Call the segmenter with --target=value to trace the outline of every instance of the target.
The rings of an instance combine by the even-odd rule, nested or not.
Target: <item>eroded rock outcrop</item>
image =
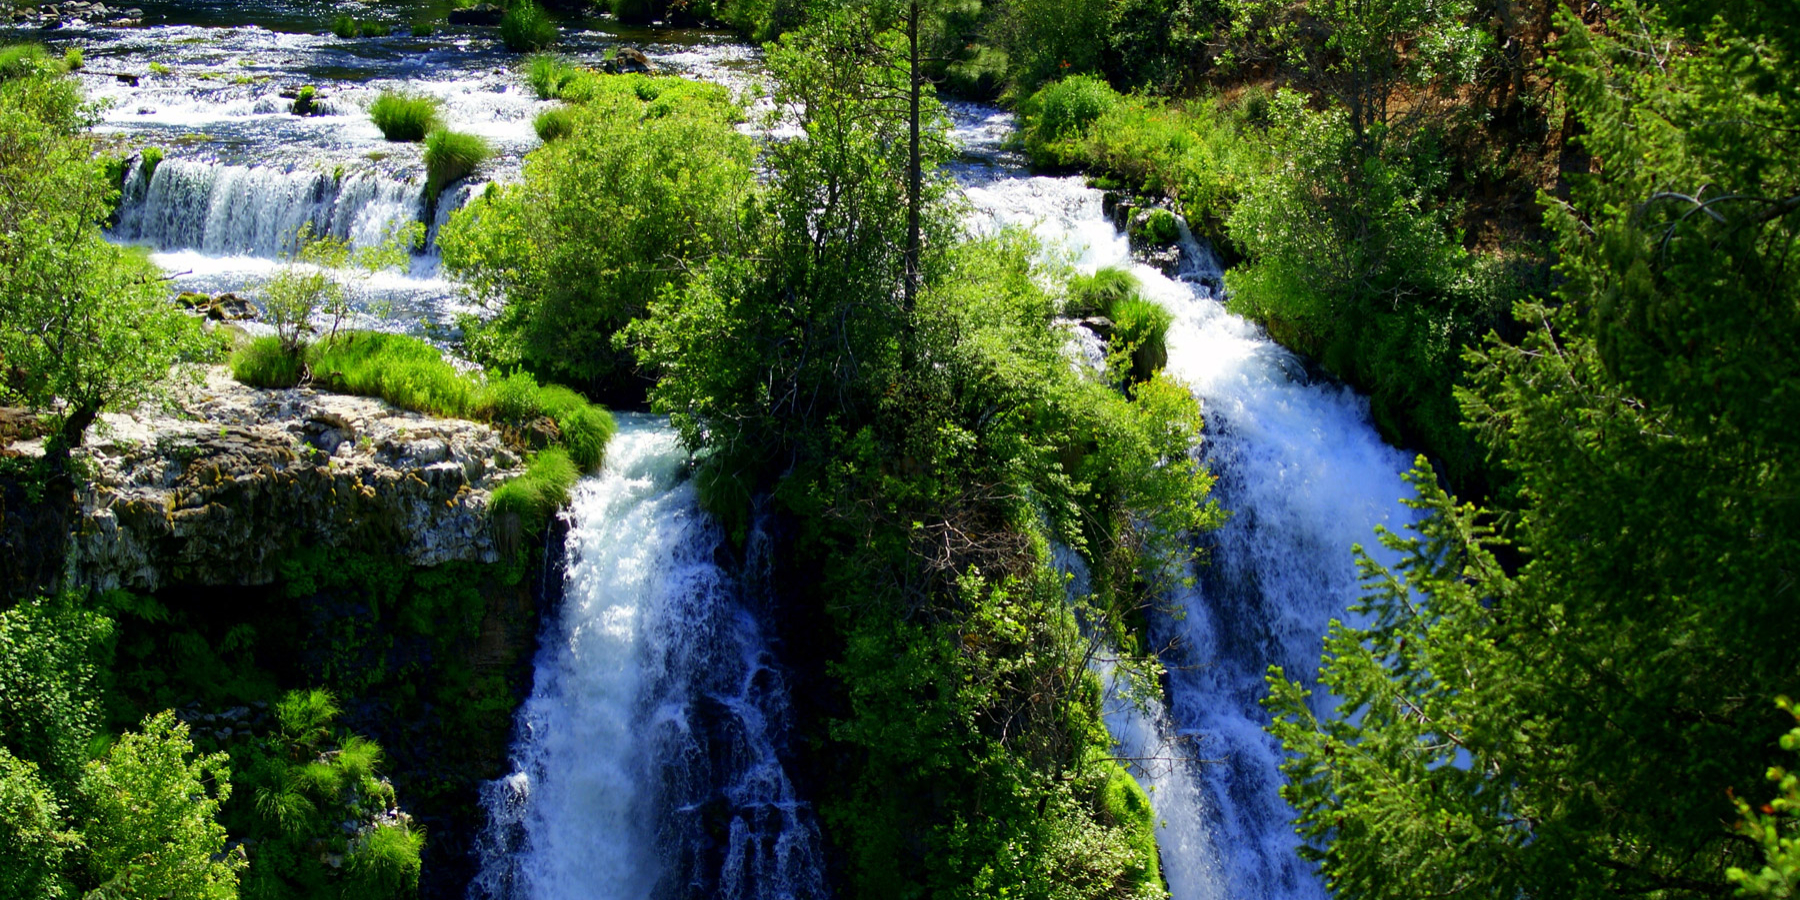
[[[405,412],[379,400],[320,392],[311,389],[261,390],[240,385],[222,368],[213,368],[202,384],[180,390],[168,409],[107,416],[89,434],[86,447],[92,470],[65,566],[71,580],[84,586],[151,591],[168,584],[254,585],[274,581],[284,556],[296,545],[379,548],[413,565],[430,566],[451,561],[494,562],[500,557],[486,511],[491,490],[523,469],[496,429],[483,424]]]

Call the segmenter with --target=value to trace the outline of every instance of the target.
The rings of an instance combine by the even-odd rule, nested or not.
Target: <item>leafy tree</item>
[[[71,887],[64,873],[64,858],[81,846],[81,836],[65,828],[63,805],[38,775],[38,767],[0,747],[0,900],[60,900],[71,895]]]
[[[524,366],[540,378],[628,396],[643,390],[626,359],[613,350],[612,336],[665,289],[678,289],[708,258],[737,246],[743,208],[751,189],[752,143],[732,127],[741,114],[721,88],[670,79],[588,75],[563,88],[562,96],[574,104],[572,134],[532,153],[520,184],[496,187],[455,214],[438,241],[447,267],[469,283],[472,294],[498,313],[489,323],[467,322],[470,351],[483,362],[502,367]]]
[[[1754,871],[1735,867],[1727,870],[1727,878],[1738,887],[1737,896],[1769,899],[1792,897],[1800,887],[1800,842],[1793,836],[1792,817],[1800,811],[1800,777],[1781,766],[1769,768],[1766,778],[1777,786],[1778,792],[1770,801],[1755,808],[1746,800],[1733,798],[1739,815],[1738,831],[1758,844],[1763,852],[1763,865]],[[1800,750],[1800,726],[1781,736],[1780,747],[1790,753]],[[1795,711],[1792,703],[1786,696],[1776,700],[1779,707],[1791,714]]]
[[[231,794],[226,753],[195,756],[186,725],[165,712],[146,718],[141,732],[126,732],[102,758],[88,763],[82,789],[86,811],[83,836],[89,849],[88,866],[98,886],[86,896],[98,898],[166,897],[172,900],[232,900],[237,896],[238,876],[246,864],[241,851],[225,853],[226,830],[214,820],[216,811]]]
[[[100,677],[109,660],[113,623],[103,616],[82,608],[72,597],[27,600],[0,613],[0,747],[32,765],[62,803],[70,802],[88,756],[88,747],[101,726]]]
[[[1624,5],[1603,31],[1566,16],[1555,70],[1588,130],[1583,142],[1604,164],[1600,175],[1574,179],[1571,201],[1551,204],[1563,282],[1554,300],[1519,304],[1528,332],[1517,346],[1496,341],[1474,356],[1475,386],[1462,396],[1466,414],[1518,480],[1519,509],[1497,520],[1451,502],[1422,467],[1412,476],[1427,515],[1414,539],[1383,538],[1402,561],[1392,570],[1364,561],[1371,590],[1352,625],[1336,625],[1328,644],[1323,684],[1340,700],[1332,716],[1275,673],[1276,732],[1293,753],[1287,794],[1334,890],[1343,897],[1416,897],[1426,893],[1525,897],[1718,896],[1762,847],[1733,831],[1729,788],[1746,789],[1781,761],[1767,737],[1780,727],[1769,692],[1800,672],[1800,648],[1767,637],[1783,627],[1800,533],[1795,481],[1800,443],[1789,385],[1800,281],[1789,262],[1800,217],[1800,180],[1791,160],[1796,74],[1772,44],[1720,25],[1699,45],[1669,34],[1655,14]],[[1500,566],[1495,544],[1504,538],[1524,560],[1513,573]]]
[[[100,233],[117,193],[106,179],[92,139],[85,131],[90,115],[73,80],[48,73],[0,80],[0,360],[4,360],[0,397],[49,412],[57,427],[47,453],[59,469],[102,409],[130,405],[153,394],[178,362],[204,354],[197,323],[167,302],[158,274],[141,256],[107,243]]]

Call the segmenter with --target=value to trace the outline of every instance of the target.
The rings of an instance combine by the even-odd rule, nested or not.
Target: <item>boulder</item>
[[[450,10],[447,21],[454,25],[483,26],[498,26],[504,17],[504,10],[499,6],[488,3],[482,3],[467,8]]]
[[[612,74],[629,74],[633,73],[650,74],[653,70],[648,56],[635,47],[625,46],[617,49],[613,57],[605,62],[604,70]]]

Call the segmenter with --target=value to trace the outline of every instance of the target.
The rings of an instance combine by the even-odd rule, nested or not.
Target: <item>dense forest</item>
[[[0,55],[0,828],[0,898],[612,896],[607,885],[553,882],[526,864],[495,886],[491,790],[550,721],[525,700],[579,601],[586,510],[644,416],[667,430],[703,528],[689,570],[726,573],[761,638],[744,682],[781,677],[792,702],[761,708],[791,823],[761,843],[730,791],[630,808],[669,867],[619,896],[1177,898],[1168,800],[1144,771],[1240,765],[1177,742],[1152,760],[1123,748],[1115,707],[1161,710],[1183,673],[1179,599],[1207,581],[1236,518],[1206,449],[1220,420],[1171,357],[1183,319],[1145,269],[1068,258],[1025,222],[981,228],[958,104],[1012,116],[1001,155],[1100,192],[1139,261],[1207,254],[1225,264],[1217,297],[1302,362],[1294,380],[1349,395],[1382,439],[1411,458],[1409,516],[1313,554],[1355,565],[1361,585],[1307,645],[1318,666],[1269,665],[1262,703],[1309,881],[1268,897],[1790,897],[1800,885],[1797,839],[1800,651],[1785,637],[1800,572],[1800,6],[1791,1],[1528,3],[1494,0],[617,0],[601,8],[514,0],[503,7],[309,9],[310,28],[354,44],[472,21],[532,113],[530,149],[504,170],[505,145],[424,92],[389,88],[357,105],[307,84],[258,116],[353,118],[408,155],[406,214],[373,233],[313,218],[278,235],[241,327],[127,227],[188,146],[123,131],[92,92],[143,76],[18,8]],[[226,380],[253,395],[374,397],[416,419],[464,419],[494,436],[473,462],[400,433],[387,482],[341,480],[348,459],[384,452],[333,413],[253,478],[312,466],[284,500],[223,459],[257,451],[248,424],[210,420],[158,445],[178,499],[148,515],[98,489],[118,468],[117,413],[152,408],[192,420]],[[155,580],[95,579],[79,549],[141,517],[226,516],[273,548],[241,572],[160,538],[175,564]],[[656,70],[639,50],[567,51],[594,21],[638,36],[698,29],[759,48],[747,82]],[[454,323],[423,330],[370,326],[366,293],[424,260],[458,292]],[[477,488],[480,553],[419,563],[385,491],[456,512]],[[730,710],[681,720],[716,742],[665,765],[725,770],[758,733]],[[772,854],[796,833],[817,839],[816,877],[733,876],[745,845]],[[329,505],[341,539],[315,539],[296,524],[313,502]],[[335,160],[309,191],[345,196],[356,176]]]

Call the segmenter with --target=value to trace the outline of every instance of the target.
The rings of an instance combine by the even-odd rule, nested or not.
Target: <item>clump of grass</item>
[[[554,421],[571,458],[585,471],[598,467],[616,426],[610,414],[573,390],[557,385],[540,385],[530,374],[521,372],[504,378],[485,380],[462,373],[444,359],[440,351],[423,340],[404,335],[350,331],[313,343],[307,354],[315,384],[327,389],[383,399],[397,406],[434,415],[458,417],[520,427],[543,417]]]
[[[1160,305],[1136,295],[1117,301],[1112,308],[1113,328],[1109,343],[1119,368],[1128,370],[1131,381],[1146,381],[1167,365],[1166,335],[1172,323],[1172,315]]]
[[[1113,308],[1119,301],[1137,296],[1140,286],[1136,277],[1124,269],[1109,266],[1101,268],[1089,275],[1076,275],[1069,282],[1065,310],[1066,315],[1079,317],[1098,316],[1111,317]]]
[[[566,137],[574,130],[574,110],[566,106],[555,106],[541,111],[534,119],[533,126],[540,139],[547,143]]]
[[[1047,86],[1026,100],[1021,109],[1027,124],[1022,134],[1028,151],[1034,160],[1065,165],[1076,160],[1062,158],[1055,145],[1060,140],[1081,134],[1086,128],[1118,105],[1122,97],[1102,79],[1086,75],[1076,75]]]
[[[403,408],[440,416],[465,417],[477,392],[477,384],[443,359],[441,352],[422,340],[401,335],[373,332],[347,332],[313,343],[308,353],[314,383],[329,390],[380,398]]]
[[[27,43],[0,47],[0,80],[4,80],[34,75],[53,70],[55,66],[44,47],[33,43]]]
[[[171,74],[173,70],[168,66],[158,62],[151,62],[148,67],[150,72],[155,75],[164,76]]]
[[[82,50],[77,47],[71,47],[66,50],[63,59],[63,65],[66,70],[71,72],[81,70],[84,65],[84,59]]]
[[[277,335],[267,335],[253,340],[236,349],[230,357],[229,364],[235,379],[244,384],[262,388],[291,388],[298,384],[304,375],[304,363],[300,357],[286,351]]]
[[[377,21],[359,21],[358,26],[363,37],[385,37],[390,35],[392,30],[391,25],[385,22]]]
[[[490,515],[495,518],[516,515],[522,530],[533,535],[540,533],[553,514],[567,501],[570,490],[579,478],[579,470],[567,451],[553,446],[537,452],[530,460],[525,473],[503,484],[492,493],[489,508]]]
[[[164,150],[157,146],[147,146],[140,151],[140,161],[143,173],[143,179],[146,184],[151,180],[164,157]]]
[[[1139,221],[1133,223],[1134,236],[1140,240],[1156,246],[1167,246],[1179,240],[1179,226],[1173,213],[1165,209],[1153,209]]]
[[[359,24],[350,15],[338,15],[331,21],[331,31],[337,37],[343,39],[350,39],[357,38],[360,34]]]
[[[418,22],[411,25],[410,32],[411,36],[416,37],[426,37],[431,36],[434,32],[434,28],[430,23],[422,22]]]
[[[313,115],[316,110],[316,88],[310,84],[300,88],[290,109],[294,115],[303,116]]]
[[[444,187],[471,174],[492,155],[493,150],[487,141],[476,135],[443,129],[430,132],[425,141],[424,161],[427,172],[427,196],[435,199]]]
[[[530,0],[521,0],[508,8],[500,24],[501,40],[507,48],[515,52],[541,51],[556,42],[560,31],[543,8]]]
[[[575,77],[579,70],[556,54],[546,52],[533,54],[528,58],[524,67],[527,82],[532,88],[539,99],[554,99],[560,96],[563,88]]]
[[[382,93],[370,107],[371,118],[387,140],[399,142],[418,142],[441,124],[439,101],[429,97],[389,90]]]

